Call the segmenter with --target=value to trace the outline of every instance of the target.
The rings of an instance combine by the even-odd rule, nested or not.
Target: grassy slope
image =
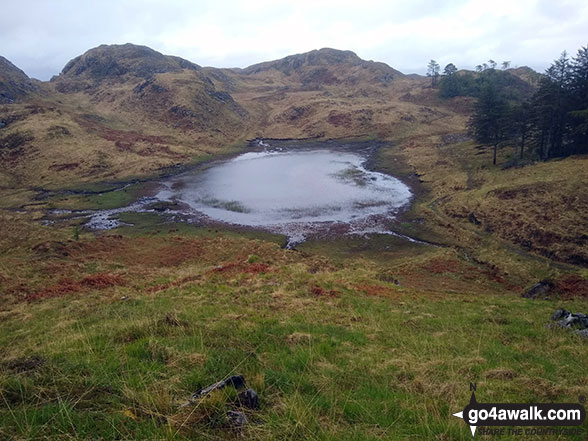
[[[578,395],[588,395],[588,378],[585,367],[588,346],[567,331],[544,327],[554,307],[562,305],[571,310],[586,310],[587,300],[556,302],[529,301],[512,294],[483,267],[469,264],[448,249],[426,248],[417,253],[402,251],[389,253],[387,263],[375,261],[357,250],[354,257],[340,258],[283,250],[271,242],[180,226],[179,232],[159,224],[140,230],[121,230],[123,237],[110,234],[96,238],[83,234],[79,241],[50,241],[32,251],[25,238],[2,261],[3,286],[14,287],[1,309],[0,434],[20,440],[41,437],[88,439],[104,438],[227,439],[236,435],[227,425],[225,414],[235,396],[230,392],[215,395],[188,409],[178,407],[192,392],[230,374],[242,373],[261,397],[261,410],[248,412],[253,423],[243,434],[250,439],[471,439],[467,426],[450,416],[468,402],[468,382],[478,382],[478,398],[484,401],[575,401]],[[10,266],[10,261],[27,262],[26,267]]]
[[[239,92],[231,93],[257,123],[246,136],[303,137],[375,136],[395,141],[397,147],[380,150],[376,166],[408,177],[416,171],[423,182],[414,206],[401,226],[405,232],[450,245],[446,247],[407,246],[389,238],[306,244],[299,253],[279,249],[280,238],[201,230],[184,225],[166,225],[151,216],[134,216],[139,227],[96,237],[85,232],[75,241],[74,224],[49,228],[38,225],[44,206],[82,207],[118,205],[134,195],[134,188],[124,193],[35,201],[27,188],[46,163],[39,162],[20,183],[8,181],[2,194],[0,284],[4,302],[0,308],[0,434],[5,438],[107,439],[166,438],[229,439],[237,436],[226,424],[225,412],[234,396],[218,394],[187,410],[178,407],[192,392],[230,374],[243,373],[261,398],[261,410],[249,413],[253,423],[243,434],[251,439],[472,439],[467,426],[449,415],[467,404],[469,381],[477,382],[479,401],[576,401],[578,395],[588,395],[588,378],[585,368],[588,346],[570,333],[544,327],[556,307],[587,312],[587,299],[544,302],[520,299],[520,290],[537,279],[573,272],[586,275],[583,269],[554,262],[512,246],[515,231],[536,237],[533,228],[561,232],[561,242],[573,250],[556,249],[563,258],[584,249],[573,241],[585,231],[580,188],[587,181],[582,157],[506,171],[488,167],[488,154],[478,155],[470,143],[444,144],[441,135],[464,131],[466,103],[441,104],[420,80],[400,80],[387,88],[328,89],[321,91],[275,91],[288,80],[274,73],[275,78],[235,79]],[[504,215],[536,204],[560,204],[569,192],[576,196],[560,217],[547,219],[528,209],[515,226]],[[144,171],[121,160],[115,179],[158,170],[157,154],[136,162]],[[100,125],[127,132],[145,121],[132,115]],[[540,183],[550,191],[504,198],[505,191]],[[52,182],[67,182],[82,175],[54,171]],[[194,153],[193,147],[183,147],[183,132],[173,131],[179,150]],[[113,140],[101,147],[112,158],[119,158]],[[88,98],[79,93],[67,104],[75,116],[75,106]],[[471,211],[483,224],[477,227],[466,219]],[[150,136],[170,127],[148,126]],[[104,177],[98,175],[80,179],[91,184]],[[29,211],[23,214],[11,209],[25,204]],[[106,119],[110,106],[96,112]],[[568,183],[558,176],[574,176]]]

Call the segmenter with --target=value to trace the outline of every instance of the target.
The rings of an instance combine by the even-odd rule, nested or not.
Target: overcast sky
[[[510,60],[513,66],[526,64],[542,72],[564,49],[574,55],[580,47],[588,45],[588,1],[584,0],[349,0],[302,0],[290,1],[268,0],[187,0],[183,1],[127,0],[76,1],[64,0],[3,0],[0,22],[0,53],[33,77],[45,80],[58,73],[67,61],[97,45],[129,42],[145,45],[169,55],[177,55],[204,66],[227,67],[245,67],[252,64],[324,47],[353,50],[362,58],[382,61],[405,73],[424,73],[429,59],[435,59],[443,66],[452,61],[460,68],[470,68],[489,59],[499,62]]]

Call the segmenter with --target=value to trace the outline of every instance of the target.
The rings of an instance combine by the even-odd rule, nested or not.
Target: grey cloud
[[[232,0],[200,1],[105,0],[98,2],[78,2],[70,0],[45,1],[36,0],[25,2],[5,2],[0,20],[0,54],[8,58],[31,76],[46,79],[60,71],[67,61],[91,48],[104,43],[133,43],[147,45],[161,52],[181,56],[201,65],[214,65],[220,67],[242,67],[259,62],[325,46],[352,50],[365,58],[383,61],[400,70],[423,72],[429,59],[435,58],[443,65],[451,61],[462,67],[470,67],[491,58],[542,69],[565,49],[574,54],[580,46],[588,44],[585,31],[588,27],[588,8],[583,0],[556,2],[545,0],[525,0],[528,4],[523,13],[510,16],[482,18],[470,24],[467,16],[456,25],[472,26],[472,35],[461,35],[450,28],[456,16],[466,8],[485,4],[478,0],[356,1],[338,0],[285,2],[265,0],[261,3]],[[426,18],[439,19],[432,34]],[[207,26],[215,31],[207,33],[197,31]],[[376,38],[369,32],[374,29],[382,29]],[[170,35],[186,35],[170,40]],[[404,33],[399,35],[394,32],[402,28]]]

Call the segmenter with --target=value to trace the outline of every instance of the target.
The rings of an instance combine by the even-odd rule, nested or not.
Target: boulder
[[[531,287],[523,293],[522,297],[534,299],[547,294],[553,290],[554,286],[553,282],[549,280],[542,280]]]

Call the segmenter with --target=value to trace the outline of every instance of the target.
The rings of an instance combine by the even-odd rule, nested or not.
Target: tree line
[[[507,70],[510,62],[502,62],[503,71],[497,69],[497,63],[492,61],[476,66],[477,73],[461,72],[451,63],[446,66],[442,75],[437,66],[437,78],[430,62],[428,75],[433,78],[432,85],[439,88],[439,95],[444,98],[459,96],[472,96],[478,98],[469,122],[469,130],[479,144],[493,148],[493,164],[496,164],[497,150],[502,147],[513,147],[517,158],[532,157],[544,160],[576,154],[588,153],[588,47],[582,47],[572,59],[564,52],[542,75],[537,87],[532,86]]]

